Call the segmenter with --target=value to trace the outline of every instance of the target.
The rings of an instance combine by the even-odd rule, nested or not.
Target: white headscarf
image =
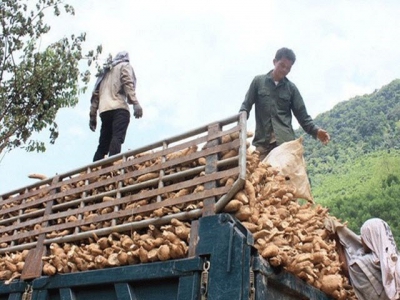
[[[372,250],[372,254],[374,258],[374,262],[376,263],[380,262],[382,277],[382,281],[386,294],[390,300],[399,299],[400,297],[400,264],[396,244],[389,226],[386,222],[378,218],[373,218],[366,221],[362,226],[360,230],[362,239],[367,247]]]
[[[95,84],[94,87],[92,94],[94,94],[99,90],[100,84],[104,78],[107,73],[108,72],[115,66],[120,63],[125,62],[129,62],[129,53],[126,51],[120,51],[114,58],[110,63],[106,64],[100,74],[99,74]],[[92,95],[91,101],[93,100],[93,96]]]

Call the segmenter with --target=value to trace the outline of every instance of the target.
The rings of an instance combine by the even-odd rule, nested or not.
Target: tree
[[[50,143],[54,143],[59,134],[55,117],[60,108],[75,106],[78,102],[78,95],[86,90],[90,77],[90,72],[88,68],[81,72],[79,68],[81,60],[87,60],[89,67],[92,61],[96,61],[103,47],[98,46],[96,50],[89,51],[86,55],[82,55],[82,46],[86,37],[85,33],[63,38],[49,45],[42,50],[41,39],[50,31],[50,27],[44,20],[44,13],[53,11],[57,18],[61,13],[61,8],[66,14],[75,15],[74,8],[60,0],[36,0],[35,4],[28,0],[2,0],[0,4],[1,27],[0,38],[0,153],[20,146],[28,151],[45,152],[44,142],[31,139],[33,132],[39,132],[46,128],[50,130]]]

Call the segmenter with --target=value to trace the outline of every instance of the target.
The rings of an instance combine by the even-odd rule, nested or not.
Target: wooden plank
[[[119,193],[123,195],[129,194],[133,194],[136,192],[141,192],[149,188],[153,188],[159,185],[159,178],[155,178],[150,180],[125,186],[117,190],[111,191],[106,191],[102,193],[86,196],[78,199],[65,201],[62,202],[53,206],[55,211],[60,211],[65,210],[72,207],[78,207],[82,203],[90,203],[98,201],[105,196],[109,196],[114,197],[115,193]],[[175,173],[166,175],[161,178],[165,182],[175,182],[179,180],[186,179],[198,175],[205,170],[205,166],[200,165],[193,168],[189,168]],[[228,165],[228,168],[233,168],[239,165],[238,156],[236,156],[218,162],[218,166],[220,165],[224,167],[225,170]],[[227,165],[226,163],[229,161]]]
[[[189,155],[181,156],[183,157],[164,162],[161,164],[157,164],[152,166],[124,174],[115,176],[111,178],[92,183],[88,185],[66,191],[66,192],[57,194],[58,197],[63,197],[71,195],[82,192],[86,190],[99,188],[103,186],[127,179],[132,178],[137,178],[145,174],[150,173],[154,173],[158,172],[163,169],[171,168],[176,165],[178,166],[183,164],[197,159],[204,156],[217,153],[223,151],[229,150],[234,148],[239,147],[241,141],[237,140],[232,141],[232,142],[220,145],[217,147],[215,147],[201,151],[195,152]]]
[[[42,273],[43,263],[42,258],[45,254],[46,248],[44,245],[45,234],[44,233],[40,235],[39,234],[35,249],[31,249],[26,257],[24,267],[21,274],[21,279],[25,280],[26,279],[30,279],[40,277]],[[45,216],[51,214],[52,209],[53,201],[46,202]],[[45,228],[48,224],[48,222],[42,222],[41,226]],[[57,176],[53,178],[54,185],[58,180],[59,178]]]
[[[211,180],[216,180],[238,174],[238,169],[236,166],[235,168],[204,176],[199,177],[188,181],[182,182],[162,188],[127,196],[113,201],[103,202],[61,212],[48,215],[43,215],[42,217],[23,222],[12,226],[13,229],[28,227],[45,221],[56,220],[60,218],[65,218],[71,215],[78,215],[90,211],[99,210],[105,208],[128,203],[154,197],[160,194],[162,194],[205,183]],[[28,233],[21,233],[18,235],[18,239],[31,236],[36,235],[42,232],[50,232],[54,230],[61,230],[83,225],[85,224],[77,224],[77,221],[48,227],[47,229],[33,230]],[[3,236],[0,239],[0,243],[3,242],[17,239],[17,237]],[[181,198],[176,198],[174,202],[169,205],[176,205],[182,203],[178,200]],[[0,234],[9,230],[8,227],[0,228]],[[150,207],[147,211],[152,211]],[[102,216],[107,216],[111,214],[107,214]],[[165,200],[161,202],[165,204]],[[148,207],[147,205],[142,207]],[[85,223],[91,223],[90,221]]]
[[[189,242],[188,257],[191,258],[191,257],[195,257],[196,253],[196,248],[199,241],[199,231],[198,233],[199,225],[199,221],[197,220],[195,220],[191,222],[190,238]]]
[[[220,124],[214,124],[209,127],[209,136],[210,140],[205,147],[210,148],[219,145],[219,139],[214,137],[221,131]],[[206,156],[206,166],[205,170],[206,176],[213,173],[217,172],[217,168],[218,154],[216,153],[211,155]],[[215,214],[215,203],[216,197],[211,197],[204,200],[203,211],[203,216],[209,216]],[[206,190],[213,189],[217,187],[216,180],[207,182],[204,186]]]
[[[3,206],[7,204],[16,203],[20,203],[23,201],[22,200],[37,196],[40,194],[44,193],[48,193],[54,188],[50,186],[46,186],[38,190],[34,190],[34,191],[31,190],[27,192],[22,192],[20,195],[9,198],[3,199],[0,203]],[[1,209],[0,212],[0,216],[5,214],[10,211],[7,209]]]
[[[56,194],[52,195],[47,195],[34,201],[30,201],[22,204],[17,205],[13,207],[5,209],[2,211],[4,215],[5,214],[10,213],[18,211],[22,209],[25,209],[35,207],[48,201],[55,200],[53,199],[58,198],[55,196]]]
[[[21,274],[21,280],[36,278],[41,276],[42,270],[42,257],[45,256],[46,252],[46,247],[40,246],[42,247],[37,247],[29,250],[29,251],[25,259],[25,262],[24,267]]]
[[[209,136],[205,135],[207,136],[200,137],[188,142],[183,143],[176,146],[171,147],[152,153],[150,153],[145,156],[131,160],[127,160],[124,164],[118,165],[121,168],[125,168],[136,164],[140,164],[146,161],[158,158],[159,157],[164,156],[192,146],[201,144],[209,140]],[[231,133],[240,131],[240,127],[241,126],[237,125],[230,129],[225,131],[221,131],[213,136],[213,138],[218,138]],[[202,150],[196,152],[202,152]]]
[[[28,213],[19,213],[18,215],[9,217],[6,219],[0,220],[0,225],[14,224],[16,221],[25,218],[25,219],[32,218],[30,219],[43,215],[45,210],[46,209],[42,208]],[[24,215],[23,216],[23,217],[20,216]]]
[[[131,210],[124,210],[94,217],[89,220],[84,220],[84,222],[73,222],[78,223],[77,226],[79,226],[91,223],[106,221],[113,218],[120,218],[138,214],[140,213],[149,212],[162,207],[170,206],[194,201],[201,200],[212,195],[222,195],[228,192],[231,187],[222,187],[211,190],[207,190],[203,192],[199,193],[191,194],[175,199],[170,199],[135,208]],[[54,228],[65,224],[60,224],[52,227]]]
[[[21,188],[18,192],[11,194],[7,195],[7,197],[4,196],[6,195],[2,195],[2,200],[1,204],[6,204],[15,202],[20,201],[23,199],[31,197],[36,195],[45,191],[49,191],[55,187],[51,187],[51,182],[47,183],[42,183],[42,181],[34,185],[29,187],[28,189],[27,187]],[[45,180],[49,182],[49,179]]]
[[[20,233],[17,238],[24,238],[44,233],[48,233],[54,231],[61,231],[65,229],[72,228],[76,226],[81,226],[89,224],[94,223],[102,222],[110,220],[114,218],[122,218],[127,217],[138,214],[152,211],[161,207],[168,206],[190,202],[204,199],[213,196],[217,196],[225,194],[229,191],[230,187],[228,186],[205,191],[200,193],[192,194],[180,198],[174,199],[170,199],[135,208],[131,210],[123,210],[102,215],[98,215],[94,217],[80,220],[74,222],[66,223],[50,226],[36,230],[31,231],[27,233]],[[16,237],[8,236],[0,238],[0,242],[7,242],[16,239]]]
[[[184,162],[190,161],[205,156],[215,154],[222,151],[226,151],[237,147],[240,145],[240,141],[237,139],[234,141],[199,151],[183,157],[189,157],[189,160],[181,160],[177,159],[169,161],[165,163],[129,173],[120,175],[104,180],[65,191],[47,195],[46,196],[35,201],[28,202],[15,207],[9,208],[2,211],[3,214],[10,213],[14,211],[18,211],[20,209],[26,209],[33,206],[37,206],[48,201],[69,196],[76,194],[80,194],[85,191],[98,188],[108,184],[114,183],[118,181],[133,177],[138,177],[144,174],[152,172],[156,172],[162,169],[174,166],[176,164],[178,165]],[[55,184],[54,187],[56,187],[60,184]]]
[[[110,165],[106,168],[102,168],[93,172],[78,172],[63,177],[68,179],[56,182],[49,186],[16,196],[18,199],[23,200],[28,195],[35,195],[53,192],[43,197],[37,201],[34,201],[3,210],[2,213],[8,214],[22,210],[42,205],[55,199],[82,193],[89,192],[89,196],[92,189],[124,180],[131,177],[137,177],[150,171],[159,172],[177,165],[192,161],[206,155],[216,157],[219,152],[239,147],[241,141],[235,140],[229,143],[218,145],[218,138],[231,133],[239,131],[241,127],[238,125],[226,131],[221,131],[218,123],[208,126],[208,135],[188,141],[175,146],[124,162],[121,164]],[[129,196],[120,198],[120,202],[112,202],[111,204],[100,202],[103,194],[109,195],[111,191],[107,191],[90,200],[99,203],[73,209],[68,212],[64,211],[46,216],[38,217],[45,210],[41,209],[34,213],[22,214],[4,220],[0,220],[1,224],[13,223],[18,219],[22,220],[34,217],[16,226],[14,224],[11,229],[7,227],[0,229],[0,233],[8,232],[12,230],[32,226],[41,222],[46,222],[54,220],[58,218],[82,213],[112,206],[116,206],[151,197],[152,193],[148,194],[144,193],[138,197]],[[115,176],[111,178],[90,184],[72,188],[72,189],[59,193],[55,192],[54,188],[68,184],[72,184],[87,180],[89,181],[100,174],[105,175],[121,170],[141,161],[143,162],[160,157],[161,153],[167,154],[176,152],[182,149],[204,142],[208,141],[208,148],[197,151],[191,154],[143,169]],[[31,230],[32,235],[50,232],[50,228],[60,230],[66,226],[66,228],[71,228],[78,225],[73,222],[65,224],[54,225],[46,230]],[[209,199],[205,199],[205,206],[209,208],[207,213],[213,213],[213,208],[215,201],[215,197],[209,197]],[[189,198],[181,198],[182,201],[174,199],[168,199],[170,205],[174,205],[191,201],[197,201],[202,199],[192,200]],[[156,195],[162,195],[171,191],[171,186],[158,189]],[[172,188],[180,189],[188,187],[188,182],[180,182]],[[140,208],[144,211],[135,211],[134,214],[138,213],[151,211],[154,207],[150,205]],[[206,187],[214,191],[216,186],[214,177],[214,183],[205,182]],[[207,168],[212,168],[216,169],[216,160],[208,164]],[[18,240],[26,237],[26,233],[18,233]],[[9,203],[15,201],[15,196],[0,202],[9,201]],[[82,199],[77,198],[76,207],[81,206]],[[102,215],[102,218],[113,218],[113,214]],[[117,186],[114,193],[121,193],[119,188]],[[43,183],[39,183],[34,187],[39,187]],[[161,201],[164,207],[167,202]],[[212,147],[212,141],[217,145]],[[189,181],[193,184],[196,179]],[[6,240],[12,240],[10,236]]]
[[[204,136],[204,137],[197,138],[191,141],[183,143],[173,147],[168,148],[164,150],[157,151],[153,153],[150,152],[144,156],[128,160],[124,163],[118,164],[105,168],[100,169],[90,173],[80,175],[79,180],[77,178],[68,180],[62,182],[68,184],[77,182],[81,180],[85,180],[90,178],[94,176],[96,177],[107,174],[111,172],[119,170],[133,165],[140,164],[144,163],[144,162],[159,158],[159,157],[167,155],[192,146],[200,144],[206,141],[208,137]],[[59,184],[59,188],[60,186],[63,184]]]
[[[115,205],[119,205],[154,197],[160,194],[163,194],[186,188],[203,184],[211,180],[218,180],[222,178],[232,176],[238,174],[238,168],[236,167],[231,169],[230,169],[216,173],[196,178],[175,184],[170,185],[162,188],[127,196],[116,200],[112,202],[100,202],[96,204],[89,205],[84,208],[69,210],[66,212],[54,213],[50,216],[43,216],[39,218],[26,221],[20,224],[15,224],[16,228],[22,228],[28,226],[34,225],[40,222],[50,220],[54,220],[60,218],[67,217],[74,214],[84,213],[84,212],[101,209]],[[0,229],[0,233],[7,231],[3,228],[4,229]]]
[[[3,199],[13,196],[18,193],[24,193],[25,188],[33,189],[48,184],[52,181],[52,177],[34,184],[30,185],[19,190],[13,191],[9,193],[3,194]],[[207,127],[201,127],[196,130],[192,130],[187,134],[180,135],[169,140],[165,140],[164,142],[170,142],[170,143],[179,141],[178,138],[183,140],[191,137],[200,134],[203,129],[206,133]],[[180,147],[184,147],[192,143],[192,141],[178,145],[175,149],[174,147],[169,148],[160,154],[156,151],[154,154],[146,155],[146,157],[143,161],[147,159],[151,159],[159,155],[164,155],[172,152]],[[70,173],[62,174],[62,179],[73,176],[82,172],[86,172],[86,165],[85,167],[72,171],[76,173]],[[131,151],[126,154],[132,156],[142,153],[152,150],[152,149],[148,147],[144,147],[135,151]],[[240,130],[240,123],[234,127],[228,130],[220,132],[220,136],[234,132]],[[238,121],[234,118],[229,118],[220,122],[222,125],[233,124]],[[195,142],[199,144],[205,141],[206,137],[196,138]],[[114,166],[110,168],[103,168],[98,170],[99,174],[102,172],[109,172]],[[64,184],[62,180],[56,185],[50,188],[56,188],[60,187]],[[12,201],[17,201],[26,197],[20,194],[16,199],[9,200]],[[87,167],[94,168],[92,165],[101,166],[101,164],[95,163]],[[157,147],[157,143],[150,145],[153,147]],[[121,166],[122,168],[129,165],[129,161],[127,164]],[[71,182],[75,181],[71,178]],[[88,178],[88,177],[82,179],[84,180]],[[80,179],[76,179],[77,182]],[[117,157],[116,161],[119,159]]]

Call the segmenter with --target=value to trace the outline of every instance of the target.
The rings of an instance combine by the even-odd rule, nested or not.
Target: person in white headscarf
[[[96,131],[97,121],[97,112],[98,110],[102,122],[98,147],[94,155],[93,162],[102,159],[107,155],[111,156],[121,152],[121,146],[124,142],[127,130],[130,120],[130,109],[128,104],[133,105],[134,115],[135,118],[142,118],[143,111],[136,96],[136,77],[133,68],[129,62],[129,55],[125,50],[117,54],[110,64],[106,65],[100,74],[99,74],[92,93],[91,101],[89,126],[92,131]]]
[[[366,221],[362,226],[360,230],[361,236],[355,234],[345,226],[331,219],[324,223],[327,229],[337,234],[344,251],[346,261],[344,263],[348,275],[356,295],[359,300],[391,300],[400,299],[400,267],[399,254],[389,225],[384,221],[378,218],[373,218]]]

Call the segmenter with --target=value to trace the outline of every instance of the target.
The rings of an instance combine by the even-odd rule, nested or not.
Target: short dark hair
[[[292,50],[288,48],[283,47],[276,52],[275,59],[278,61],[283,58],[285,58],[293,62],[293,64],[294,64],[296,60],[296,56]]]

